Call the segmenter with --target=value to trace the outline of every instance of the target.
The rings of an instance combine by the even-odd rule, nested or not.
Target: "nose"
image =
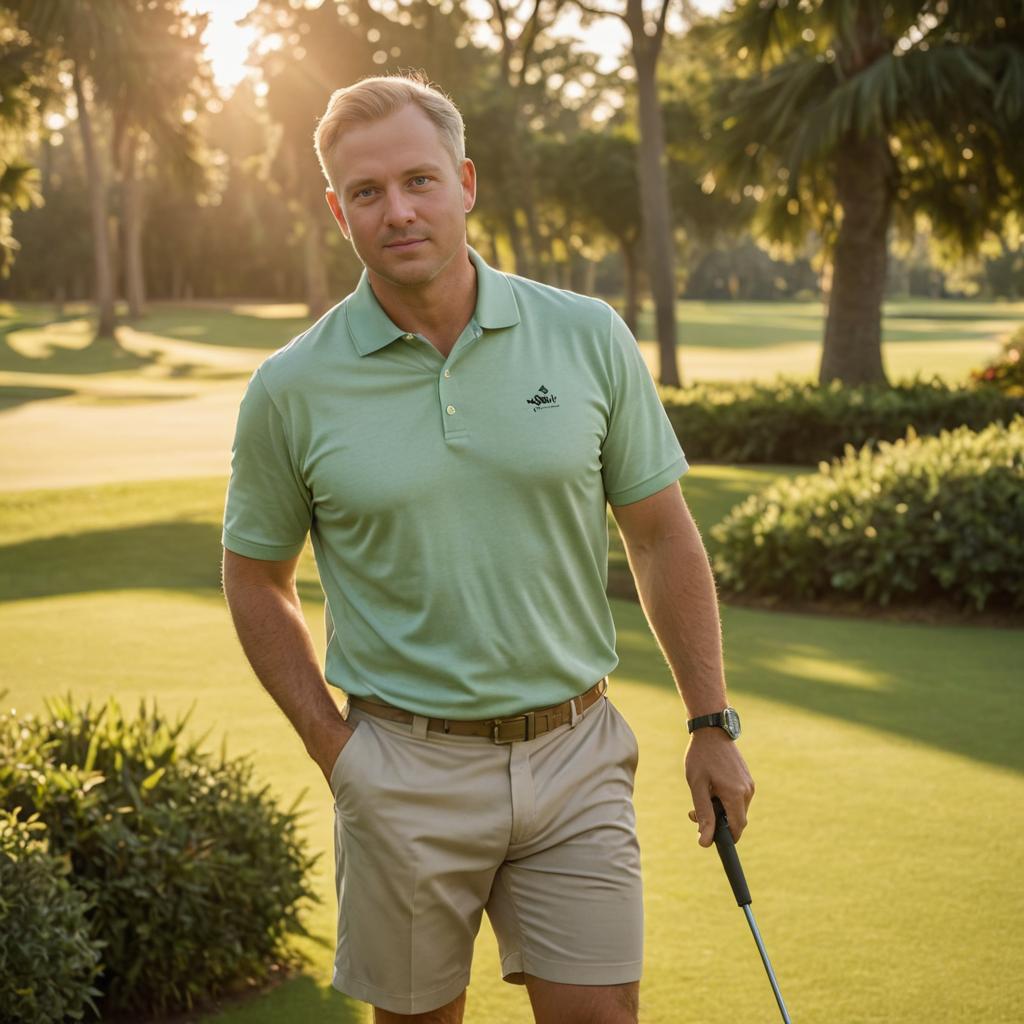
[[[409,196],[399,187],[387,189],[385,197],[385,216],[387,223],[391,225],[408,224],[415,220],[416,215]]]

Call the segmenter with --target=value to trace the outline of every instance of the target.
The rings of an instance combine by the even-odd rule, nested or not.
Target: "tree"
[[[96,297],[98,311],[97,337],[113,340],[115,323],[114,282],[109,225],[109,204],[105,170],[98,146],[92,106],[94,98],[94,73],[111,73],[111,66],[105,59],[106,46],[127,30],[128,7],[114,0],[5,0],[3,6],[16,16],[19,27],[28,33],[34,43],[68,65],[89,186]]]
[[[580,0],[573,0],[587,16],[601,18],[612,16],[620,18],[629,30],[631,45],[630,53],[635,70],[639,137],[637,171],[640,190],[643,232],[648,276],[654,300],[657,338],[660,358],[660,383],[669,386],[680,386],[677,357],[675,250],[672,207],[666,166],[665,132],[658,90],[658,63],[665,38],[667,17],[671,0],[659,0],[658,8],[652,17],[644,7],[643,0],[625,0],[624,10],[595,7]]]
[[[559,145],[557,156],[552,154],[555,194],[570,214],[580,220],[585,228],[595,229],[615,239],[623,260],[626,288],[624,320],[635,335],[637,328],[639,284],[640,202],[636,171],[636,144],[621,132],[581,132],[570,141]]]
[[[182,0],[3,0],[1,6],[16,16],[18,27],[68,70],[89,188],[98,320],[96,338],[115,342],[115,279],[110,232],[109,171],[101,149],[96,117],[98,111],[112,115],[115,158],[126,186],[123,207],[127,220],[127,248],[130,258],[129,289],[137,312],[141,301],[141,210],[135,182],[138,149],[143,133],[162,141],[164,159],[192,161],[190,133],[181,124],[181,95],[193,78],[204,19],[190,19],[185,15]],[[186,66],[184,80],[179,69]]]
[[[12,232],[12,211],[26,209],[41,202],[38,171],[24,157],[25,146],[38,127],[39,85],[44,76],[42,55],[26,34],[17,30],[10,15],[0,14],[0,129],[0,263],[0,274],[8,276],[18,245]]]
[[[798,2],[741,0],[717,22],[699,30],[727,63],[739,59],[742,68],[717,90],[718,119],[713,128],[718,183],[760,200],[758,225],[773,238],[797,242],[813,229],[822,235],[832,260],[832,282],[820,370],[821,382],[838,379],[850,384],[886,380],[881,353],[881,318],[890,226],[909,231],[919,213],[928,216],[935,233],[968,254],[1021,203],[1024,173],[1024,10],[1018,0],[891,0],[887,3],[846,0],[802,0]]]
[[[194,119],[197,107],[212,89],[208,69],[204,66],[200,40],[207,18],[187,15],[180,0],[138,1],[130,32],[121,33],[111,41],[106,59],[114,65],[115,73],[98,77],[105,104],[113,113],[113,163],[119,179],[125,292],[131,318],[142,316],[146,293],[142,242],[145,216],[144,167],[157,155],[165,178],[171,178],[187,190],[200,191],[205,179],[204,160]]]

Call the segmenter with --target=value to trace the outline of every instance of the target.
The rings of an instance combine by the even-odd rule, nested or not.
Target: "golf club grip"
[[[712,800],[716,818],[714,841],[734,895],[739,906],[749,905],[752,901],[735,846],[724,808],[716,795]]]

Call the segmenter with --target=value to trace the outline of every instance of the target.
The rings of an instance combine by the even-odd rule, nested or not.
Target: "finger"
[[[721,798],[734,842],[738,842],[747,824],[746,811],[746,800],[742,797]]]
[[[697,822],[697,817],[695,811],[691,809],[688,813],[688,816],[691,821],[695,823]]]
[[[715,816],[709,791],[693,792],[695,806],[696,820],[700,830],[699,843],[702,847],[707,847],[713,844],[715,828]]]

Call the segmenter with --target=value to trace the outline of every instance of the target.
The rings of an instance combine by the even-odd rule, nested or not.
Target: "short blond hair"
[[[314,139],[315,150],[324,175],[333,189],[334,183],[329,164],[337,143],[347,128],[385,118],[411,104],[418,106],[434,124],[457,169],[465,158],[464,122],[458,109],[449,97],[419,71],[407,74],[367,77],[349,86],[338,89],[331,95],[325,112],[318,122]]]

